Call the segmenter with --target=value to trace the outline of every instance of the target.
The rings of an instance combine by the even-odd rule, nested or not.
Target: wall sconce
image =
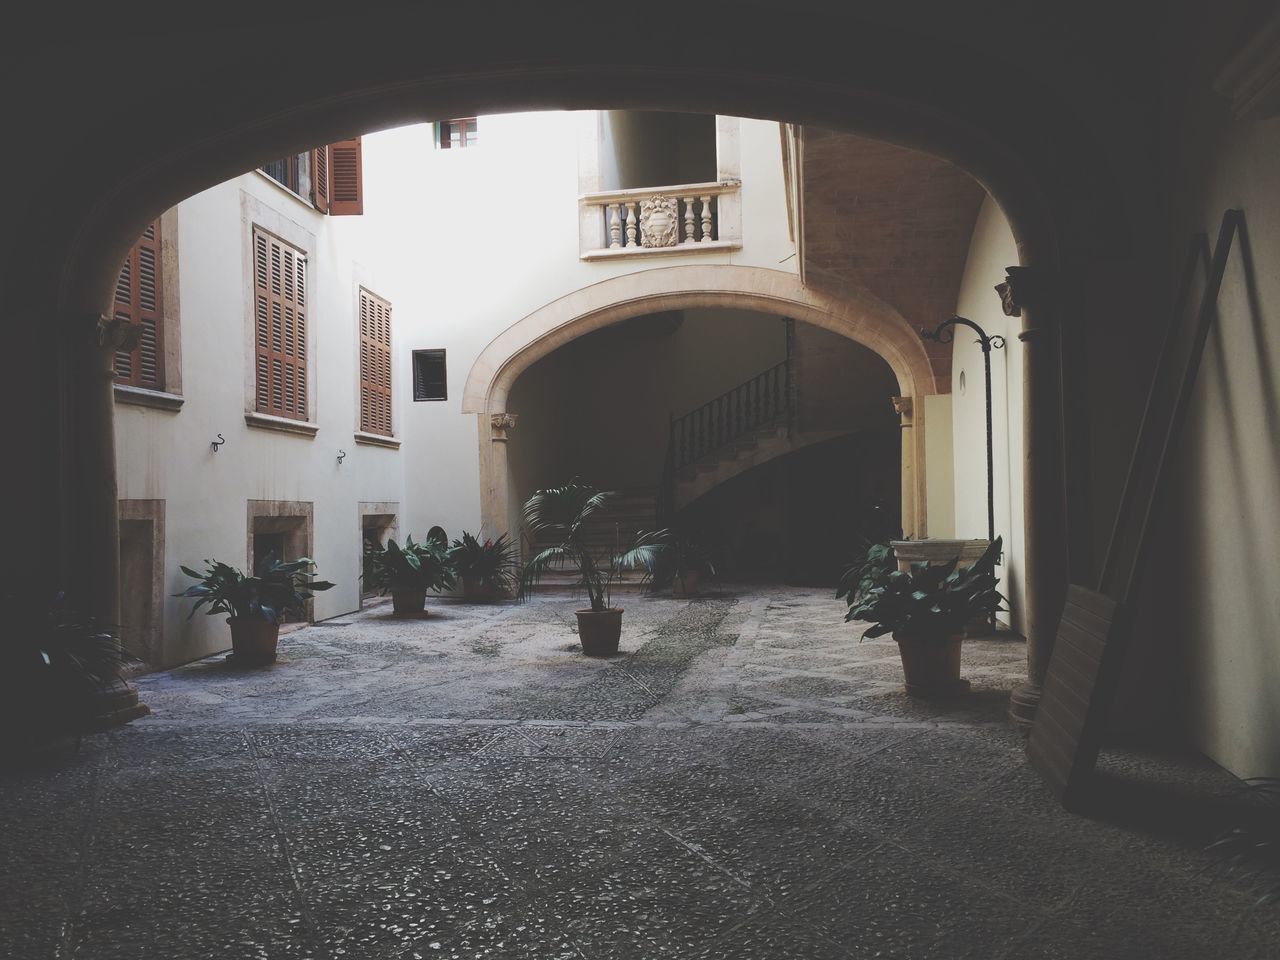
[[[226,442],[222,434],[218,432],[216,440],[211,442],[210,446],[213,453],[218,452],[219,448]]]
[[[342,464],[347,454],[345,450],[340,449],[337,456],[337,462],[340,466]]]

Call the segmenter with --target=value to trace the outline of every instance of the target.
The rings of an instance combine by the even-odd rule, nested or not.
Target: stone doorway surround
[[[464,387],[462,412],[479,416],[482,527],[488,535],[519,528],[510,490],[506,443],[522,411],[507,411],[506,404],[512,385],[530,365],[565,344],[592,331],[642,315],[695,308],[743,309],[789,317],[827,329],[870,348],[887,362],[897,378],[900,394],[909,400],[938,392],[933,370],[920,336],[893,307],[864,292],[848,288],[837,294],[804,286],[797,274],[772,269],[718,264],[700,264],[646,270],[595,283],[547,304],[507,328],[484,349],[473,364]],[[922,423],[902,445],[903,476],[910,478],[910,489],[904,484],[903,518],[911,536],[927,535]]]
[[[314,507],[311,501],[247,500],[246,570],[252,571],[254,566],[255,547],[255,534],[283,534],[285,560],[311,556],[314,540]],[[314,601],[306,601],[305,619],[308,623],[314,620]]]
[[[361,554],[357,561],[357,573],[363,576],[363,551],[367,531],[375,531],[379,544],[385,544],[386,538],[398,538],[400,505],[398,502],[371,502],[361,501],[358,505],[358,533],[361,546]],[[361,581],[359,596],[360,609],[364,608],[367,599],[372,593],[369,587]]]
[[[122,598],[120,623],[126,648],[148,665],[163,662],[163,613],[165,597],[165,499],[131,499],[119,501],[121,585]]]

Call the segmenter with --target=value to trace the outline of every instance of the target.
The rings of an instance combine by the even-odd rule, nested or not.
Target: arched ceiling
[[[809,127],[803,129],[804,258],[806,282],[817,287],[858,288],[893,306],[914,328],[934,327],[954,313],[973,228],[986,192],[972,177],[946,161],[920,152],[861,137]],[[941,392],[950,392],[950,347],[926,343]]]

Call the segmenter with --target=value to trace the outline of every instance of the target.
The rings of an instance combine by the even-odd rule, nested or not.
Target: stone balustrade
[[[600,192],[580,197],[581,256],[585,261],[623,256],[677,255],[738,248],[741,244],[740,180]]]

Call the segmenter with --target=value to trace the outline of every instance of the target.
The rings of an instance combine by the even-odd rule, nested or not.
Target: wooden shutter
[[[330,161],[328,145],[311,150],[311,200],[316,209],[323,213],[329,213],[330,197],[329,172]]]
[[[365,290],[360,289],[360,430],[392,437],[392,363],[391,304]]]
[[[115,359],[116,382],[157,390],[164,390],[163,337],[163,301],[160,222],[158,218],[150,224],[129,252],[118,276],[114,300],[115,317],[142,325],[138,345],[131,351],[117,351]]]
[[[363,210],[362,158],[361,137],[356,138],[329,145],[329,214],[334,215],[361,215]]]
[[[256,409],[263,413],[307,421],[307,350],[306,259],[302,251],[254,227],[253,235],[256,368]]]

